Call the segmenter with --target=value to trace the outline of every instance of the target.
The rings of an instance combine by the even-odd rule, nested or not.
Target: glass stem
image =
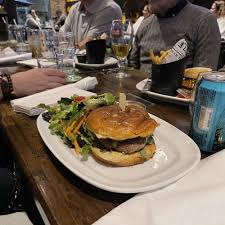
[[[125,71],[125,66],[126,68],[125,61],[126,60],[119,60],[119,71],[120,73],[124,73]]]

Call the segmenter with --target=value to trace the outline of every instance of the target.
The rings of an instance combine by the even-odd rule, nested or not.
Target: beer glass
[[[126,20],[114,20],[113,19],[110,33],[112,48],[114,53],[116,57],[119,61],[119,72],[117,75],[118,78],[125,78],[129,76],[130,75],[125,72],[127,58],[132,47],[133,37],[133,28],[132,24],[130,20],[124,19]]]

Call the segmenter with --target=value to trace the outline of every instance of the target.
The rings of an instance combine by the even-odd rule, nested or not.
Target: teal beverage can
[[[213,72],[204,74],[196,86],[195,103],[194,101],[192,121],[190,133],[190,137],[194,140],[201,150],[207,152],[212,153],[216,152],[225,148],[225,73],[221,72]]]

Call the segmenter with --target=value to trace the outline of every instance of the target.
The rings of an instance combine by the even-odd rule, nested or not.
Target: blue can
[[[208,74],[203,75],[202,79],[197,83],[196,90],[195,100],[194,104],[193,111],[192,123],[190,133],[191,138],[195,141],[201,150],[206,152],[213,153],[225,148],[225,73],[219,72],[206,73]]]

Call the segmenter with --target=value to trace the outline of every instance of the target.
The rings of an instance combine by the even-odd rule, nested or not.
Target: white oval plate
[[[188,99],[180,98],[178,97],[165,95],[150,91],[146,90],[144,90],[144,87],[147,82],[148,79],[145,79],[143,80],[138,83],[137,82],[136,88],[143,93],[144,93],[155,99],[160,100],[171,103],[182,105],[188,105],[190,104],[190,100]]]
[[[50,131],[48,128],[49,123],[42,119],[42,115],[40,115],[37,120],[37,126],[41,137],[52,153],[59,161],[73,173],[87,182],[101,189],[113,192],[124,193],[137,193],[156,190],[175,182],[186,174],[200,162],[200,152],[198,146],[185,134],[173,126],[157,117],[152,116],[160,125],[155,132],[154,137],[157,148],[157,150],[153,158],[142,164],[128,167],[113,167],[104,165],[99,163],[90,155],[86,161],[83,160],[75,154],[74,149],[67,147],[59,137],[55,135],[51,135]]]

